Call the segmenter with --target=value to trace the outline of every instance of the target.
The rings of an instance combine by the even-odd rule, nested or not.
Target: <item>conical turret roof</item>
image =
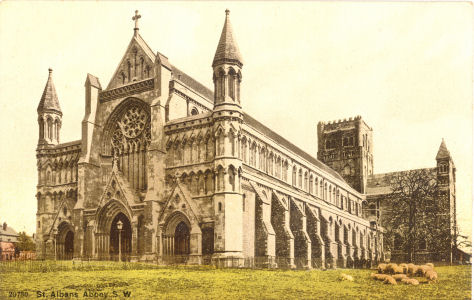
[[[39,104],[36,112],[52,111],[50,110],[55,111],[60,113],[61,114],[62,114],[54,84],[52,78],[52,70],[50,67],[49,72],[49,74],[47,82],[45,87]]]
[[[436,156],[436,159],[450,158],[450,153],[447,148],[445,142],[443,138],[439,148],[438,152]]]
[[[242,65],[242,58],[237,44],[234,39],[232,27],[229,16],[230,12],[229,10],[226,10],[226,17],[224,25],[216,51],[213,61],[212,67],[220,63],[229,62],[237,63]]]

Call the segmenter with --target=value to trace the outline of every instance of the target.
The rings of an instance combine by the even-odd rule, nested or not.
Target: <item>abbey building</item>
[[[367,206],[366,183],[373,170],[371,143],[371,129],[359,118],[350,121],[354,124],[353,134],[340,140],[353,147],[344,153],[348,163],[340,163],[331,149],[339,146],[330,124],[318,126],[319,146],[318,159],[306,153],[245,112],[245,102],[240,93],[244,70],[241,55],[233,34],[228,10],[212,65],[213,90],[208,89],[172,64],[166,56],[151,49],[140,35],[137,23],[140,16],[136,13],[134,34],[123,57],[108,85],[103,87],[98,78],[88,73],[85,83],[85,113],[82,123],[82,139],[62,144],[60,137],[62,118],[59,98],[54,87],[51,69],[38,109],[39,138],[37,149],[38,182],[37,189],[37,234],[38,256],[46,258],[71,259],[119,259],[135,261],[154,261],[160,263],[215,264],[221,266],[253,266],[299,268],[369,265],[384,259],[382,229],[362,211]]]

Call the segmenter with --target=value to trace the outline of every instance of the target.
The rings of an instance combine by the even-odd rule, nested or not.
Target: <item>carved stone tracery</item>
[[[145,190],[147,186],[146,169],[146,152],[151,141],[150,122],[150,116],[148,108],[142,101],[130,100],[125,103],[120,105],[109,120],[106,127],[102,153],[107,156],[112,156],[112,162],[122,173],[125,179],[127,179],[131,187],[137,190]]]

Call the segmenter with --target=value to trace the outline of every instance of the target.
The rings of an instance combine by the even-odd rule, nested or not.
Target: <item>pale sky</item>
[[[38,136],[36,109],[46,82],[49,67],[53,68],[53,77],[63,114],[61,141],[66,142],[79,139],[84,108],[84,83],[88,72],[98,77],[105,88],[132,37],[134,24],[131,19],[136,9],[140,10],[140,33],[153,50],[165,54],[172,63],[208,87],[212,87],[212,61],[224,20],[224,10],[229,7],[235,36],[244,60],[242,91],[242,104],[244,110],[314,156],[317,150],[317,122],[341,119],[360,115],[373,128],[375,173],[435,166],[435,156],[443,137],[457,167],[457,211],[462,233],[471,235],[472,177],[472,52],[472,5],[468,2],[449,3],[423,2],[297,2],[178,2],[1,2],[0,7],[0,138],[0,222],[6,222],[18,231],[35,232],[37,174],[35,152]]]

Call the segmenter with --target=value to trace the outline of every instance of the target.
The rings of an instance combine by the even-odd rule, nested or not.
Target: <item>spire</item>
[[[229,18],[230,11],[226,8],[226,17],[223,29],[221,35],[212,64],[213,68],[216,64],[228,62],[235,63],[242,65],[242,60],[240,52],[236,42],[234,40],[232,26],[230,22],[230,16]]]
[[[444,138],[443,138],[439,148],[438,152],[436,156],[436,160],[440,159],[449,158],[450,158],[450,153],[447,148],[445,143]]]
[[[52,70],[53,69],[49,68],[49,74],[47,82],[44,90],[39,104],[37,110],[38,113],[46,111],[55,111],[62,115],[58,99],[52,78]]]

